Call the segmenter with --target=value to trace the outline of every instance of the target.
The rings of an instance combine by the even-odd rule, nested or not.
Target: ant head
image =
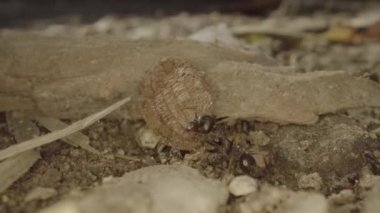
[[[185,128],[186,128],[187,131],[193,131],[197,130],[197,125],[195,121],[192,121],[188,123]]]

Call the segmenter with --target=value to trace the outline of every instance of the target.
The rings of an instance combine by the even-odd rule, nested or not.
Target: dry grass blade
[[[64,129],[56,131],[46,135],[30,140],[24,142],[20,144],[15,145],[0,151],[0,161],[5,159],[13,156],[25,151],[50,143],[54,141],[65,137],[71,134],[81,130],[87,127],[100,119],[104,117],[118,108],[129,101],[130,101],[130,98],[126,98],[120,101],[119,101],[103,110],[92,115],[82,120],[76,122]]]
[[[80,132],[77,132],[64,138],[62,138],[63,141],[73,146],[78,147],[78,146],[90,152],[95,154],[99,154],[100,152],[94,148],[89,145],[90,141],[88,137]],[[48,130],[53,131],[65,128],[69,125],[63,122],[58,119],[51,117],[45,117],[39,116],[35,118],[39,123],[40,124],[48,129]]]
[[[5,190],[11,185],[28,171],[29,171],[30,167],[34,165],[34,163],[38,160],[40,156],[38,152],[32,151],[26,151],[28,152],[23,152],[23,153],[8,159],[0,163],[0,193],[1,193]]]
[[[30,150],[8,159],[0,163],[0,193],[4,191],[26,173],[33,166],[40,156],[39,151],[34,150]],[[18,112],[6,112],[6,119],[9,132],[13,135],[15,139],[18,143],[35,137],[40,134],[39,130],[33,122],[25,114]]]

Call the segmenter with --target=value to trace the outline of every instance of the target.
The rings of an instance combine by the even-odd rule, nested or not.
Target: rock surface
[[[375,150],[379,148],[379,144],[371,138],[366,130],[355,124],[353,120],[342,117],[332,117],[323,118],[317,125],[311,126],[289,126],[283,127],[279,130],[277,135],[271,139],[275,151],[274,166],[273,172],[275,181],[286,182],[288,187],[292,187],[321,189],[323,191],[330,191],[337,187],[351,187],[346,177],[362,169],[361,168],[367,164],[362,154],[369,150]],[[311,174],[316,173],[323,181],[319,181],[317,175],[314,179],[315,183],[312,183],[313,176],[307,177],[301,174]],[[319,186],[318,182],[323,184]]]
[[[320,194],[314,193],[300,192],[296,192],[271,186],[263,186],[261,190],[255,193],[250,194],[244,202],[240,204],[240,209],[242,213],[257,213],[261,212],[272,213],[301,213],[305,212],[314,213],[328,213],[328,203],[324,196]]]
[[[258,184],[256,180],[246,175],[241,175],[243,176],[238,176],[233,179],[230,183],[229,185],[229,189],[230,193],[236,196],[240,196],[247,195],[257,190]]]
[[[380,182],[378,182],[376,186],[369,192],[365,200],[364,205],[364,213],[375,213],[379,212],[380,206]]]
[[[45,213],[62,212],[63,209],[68,209],[65,213],[100,213],[104,212],[115,213],[122,213],[126,212],[133,213],[175,213],[179,212],[184,213],[215,213],[227,202],[228,194],[227,187],[217,180],[208,179],[202,176],[195,170],[186,166],[176,165],[169,166],[165,165],[159,165],[145,168],[128,173],[120,178],[115,178],[109,181],[89,195],[80,200],[66,202],[57,204],[43,211]]]

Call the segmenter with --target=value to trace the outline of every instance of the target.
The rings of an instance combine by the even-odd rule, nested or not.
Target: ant
[[[230,156],[230,161],[229,166],[233,166],[234,162],[237,160],[242,171],[247,174],[250,174],[252,170],[254,170],[257,164],[255,158],[251,155],[241,150],[240,145],[234,144],[232,140],[228,139],[227,134],[235,132],[241,132],[247,134],[253,129],[251,123],[245,120],[240,120],[240,122],[232,126],[228,125],[222,121],[229,117],[218,117],[214,115],[197,115],[196,113],[194,120],[190,121],[186,127],[186,130],[207,135],[205,142],[213,147],[212,152],[220,153],[225,156]]]
[[[227,131],[232,132],[230,131],[241,132],[247,134],[253,129],[252,125],[249,121],[245,120],[239,120],[239,122],[232,126],[228,126],[228,125],[224,123],[219,123],[222,121],[228,118],[227,116],[222,117],[218,117],[214,115],[197,115],[196,113],[194,120],[190,121],[186,127],[186,130],[204,134],[207,134],[211,132],[216,130],[216,126],[220,125],[219,126],[222,131]]]
[[[215,129],[215,125],[219,122],[229,117],[217,117],[214,115],[197,115],[197,113],[193,121],[189,122],[187,126],[186,125],[186,130],[204,134],[208,134],[209,133]]]
[[[223,156],[227,157],[228,166],[228,170],[231,171],[231,169],[239,167],[243,173],[252,176],[257,176],[262,174],[262,169],[259,168],[255,159],[252,155],[246,152],[238,145],[233,143],[234,142],[225,137],[217,137],[209,141],[205,141],[212,146],[211,152],[218,153],[222,154]]]

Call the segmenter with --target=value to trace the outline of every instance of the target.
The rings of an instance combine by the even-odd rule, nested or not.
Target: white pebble
[[[230,193],[236,196],[243,196],[251,193],[256,191],[258,186],[257,181],[251,177],[250,177],[246,175],[241,175],[243,176],[238,176],[233,179],[230,183],[229,185],[229,189]]]
[[[160,140],[160,138],[152,132],[153,131],[147,128],[141,128],[143,129],[139,130],[138,135],[139,136],[138,139],[139,145],[144,148],[148,148],[153,149],[156,147]]]
[[[53,188],[37,187],[35,188],[29,192],[27,194],[24,199],[27,202],[35,200],[44,200],[48,199],[57,195],[59,193]]]

